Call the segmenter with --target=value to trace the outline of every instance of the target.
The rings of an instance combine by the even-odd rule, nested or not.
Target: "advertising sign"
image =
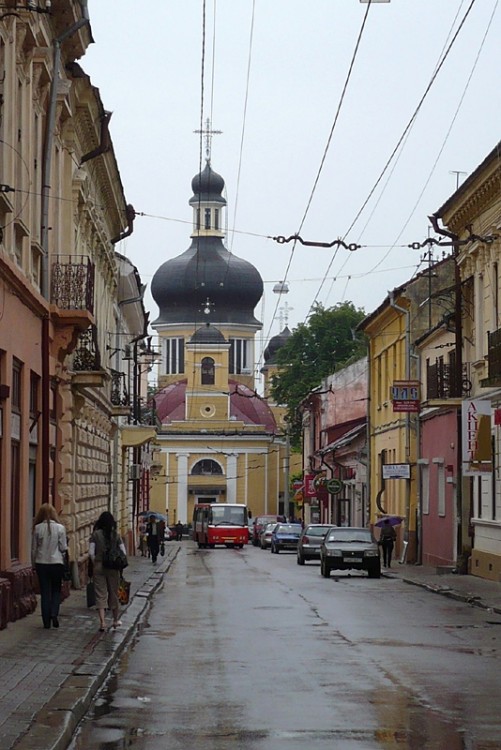
[[[311,498],[316,497],[317,493],[316,487],[315,487],[314,483],[316,475],[312,474],[305,474],[304,479],[304,494],[305,498]]]
[[[382,479],[410,479],[410,464],[384,464],[382,467]]]
[[[416,380],[400,380],[394,382],[390,389],[390,398],[393,404],[393,412],[419,412],[420,400],[420,382]]]
[[[491,439],[491,402],[483,399],[465,399],[462,404],[462,470],[464,476],[475,476],[481,474],[491,474],[493,469]]]

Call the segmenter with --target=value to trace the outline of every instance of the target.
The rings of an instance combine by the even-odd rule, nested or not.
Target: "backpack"
[[[102,564],[104,568],[117,570],[121,571],[127,567],[128,563],[126,555],[120,548],[120,539],[115,535],[111,538],[110,542],[106,544],[102,558]]]

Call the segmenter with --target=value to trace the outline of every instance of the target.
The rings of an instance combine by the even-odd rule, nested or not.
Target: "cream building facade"
[[[94,522],[102,509],[116,512],[122,533],[131,527],[130,488],[122,485],[121,477],[130,459],[127,443],[131,410],[125,385],[128,375],[122,354],[126,343],[145,337],[147,322],[137,270],[114,249],[132,231],[133,209],[127,204],[108,128],[110,113],[105,110],[99,93],[79,63],[92,39],[87,3],[70,0],[62,5],[41,1],[34,10],[31,4],[18,3],[14,12],[0,12],[0,162],[2,166],[0,196],[0,508],[0,627],[32,610],[35,602],[30,553],[31,524],[41,502],[53,502],[68,530],[75,585],[85,576],[88,541]]]

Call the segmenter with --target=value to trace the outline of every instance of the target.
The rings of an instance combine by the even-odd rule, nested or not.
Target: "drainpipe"
[[[48,239],[49,225],[49,197],[55,122],[59,76],[61,63],[61,46],[63,42],[81,28],[89,23],[87,0],[80,0],[82,18],[53,41],[53,77],[51,83],[51,87],[44,147],[41,207],[41,246],[42,252],[41,287],[42,295],[46,300],[50,300],[49,279],[49,244]],[[41,333],[42,345],[42,380],[41,384],[42,398],[41,434],[42,454],[42,503],[48,503],[50,499],[50,420],[49,416],[50,404],[50,355],[49,314],[43,316]]]
[[[433,214],[428,217],[435,232],[440,235],[448,238],[452,241],[455,276],[455,309],[454,313],[455,329],[455,370],[456,390],[455,395],[462,398],[463,363],[462,356],[462,301],[461,278],[458,260],[459,250],[459,235],[438,226],[439,215]],[[462,432],[461,409],[457,411],[457,459],[455,492],[456,490],[456,533],[457,557],[456,564],[463,569],[465,565],[463,558],[463,518],[462,455]]]
[[[410,381],[411,373],[411,362],[410,339],[411,335],[410,324],[410,311],[398,305],[394,300],[394,291],[389,291],[389,298],[390,306],[399,312],[405,314],[406,323],[405,338],[406,353],[405,362],[405,379]],[[407,543],[409,539],[410,510],[411,488],[411,478],[406,479],[405,510],[406,529],[405,534]],[[410,436],[411,432],[410,413],[406,411],[405,424],[405,461],[410,465]]]

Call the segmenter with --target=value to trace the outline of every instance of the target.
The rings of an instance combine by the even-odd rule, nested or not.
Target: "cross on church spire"
[[[192,132],[199,134],[205,137],[205,142],[206,160],[210,165],[211,157],[211,144],[213,135],[223,133],[219,130],[215,130],[211,128],[211,123],[210,118],[207,118],[205,125],[205,129],[199,129]]]

